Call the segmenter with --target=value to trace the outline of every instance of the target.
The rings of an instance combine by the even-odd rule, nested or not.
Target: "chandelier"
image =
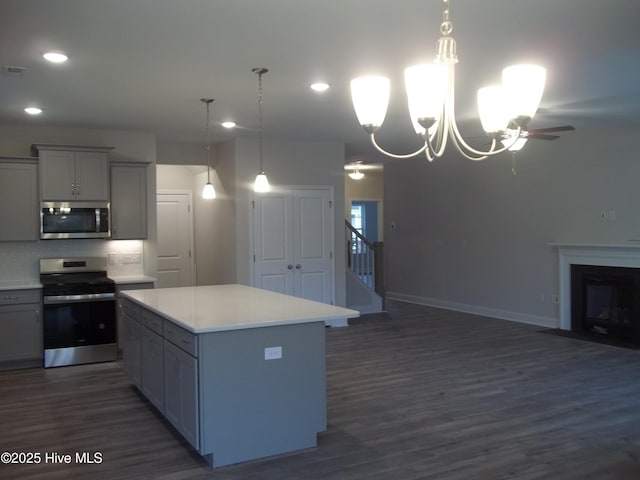
[[[455,65],[458,61],[455,40],[450,35],[454,27],[449,18],[449,0],[444,0],[443,20],[440,29],[442,35],[437,42],[437,54],[434,63],[414,66],[405,69],[405,84],[410,116],[415,132],[425,142],[417,151],[407,154],[394,154],[383,149],[376,141],[375,133],[382,125],[386,114],[390,93],[390,82],[388,78],[379,76],[362,77],[351,80],[351,92],[353,104],[359,122],[368,134],[373,145],[378,151],[393,158],[408,158],[424,153],[429,161],[442,156],[450,139],[460,153],[470,160],[482,160],[510,149],[526,134],[526,127],[538,108],[545,84],[546,71],[543,67],[535,65],[516,65],[505,68],[502,73],[502,85],[480,88],[477,96],[478,108],[482,126],[491,141],[488,151],[479,150],[469,145],[460,134],[455,117]]]

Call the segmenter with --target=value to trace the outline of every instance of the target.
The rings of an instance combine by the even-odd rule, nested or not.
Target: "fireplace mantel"
[[[630,242],[617,244],[590,244],[568,243],[551,243],[550,245],[558,249],[559,261],[559,328],[565,330],[571,330],[571,265],[575,264],[584,265],[609,266],[617,267],[640,268],[640,242]]]

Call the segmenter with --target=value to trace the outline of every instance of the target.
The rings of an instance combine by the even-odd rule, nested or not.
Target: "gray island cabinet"
[[[219,285],[126,291],[121,293],[124,333],[123,358],[124,367],[132,382],[178,431],[212,466],[216,467],[317,446],[317,433],[326,430],[325,322],[360,316],[356,311],[240,285]]]

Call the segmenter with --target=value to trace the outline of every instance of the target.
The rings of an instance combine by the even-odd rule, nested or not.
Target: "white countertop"
[[[28,281],[24,281],[6,282],[0,282],[0,291],[15,290],[38,289],[42,289],[42,285],[37,281]]]
[[[132,290],[121,292],[122,295],[194,333],[203,333],[301,323],[359,317],[359,312],[353,310],[241,285],[216,285],[210,286],[168,288],[141,290]]]
[[[107,275],[117,284],[124,284],[147,283],[154,283],[156,280],[156,278],[144,275]]]

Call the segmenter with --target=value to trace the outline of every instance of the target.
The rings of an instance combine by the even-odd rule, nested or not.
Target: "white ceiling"
[[[381,142],[399,150],[409,151],[417,144],[407,116],[401,73],[406,65],[433,60],[442,16],[442,0],[0,0],[0,64],[27,68],[23,78],[0,76],[0,122],[142,130],[156,132],[160,141],[203,142],[205,113],[200,97],[213,97],[212,122],[234,119],[240,126],[231,133],[216,124],[212,129],[212,140],[219,141],[238,135],[257,135],[257,78],[250,69],[260,66],[271,70],[264,77],[264,137],[344,142],[350,155],[370,161],[375,158],[352,110],[349,94],[349,79],[365,73],[382,73],[391,77],[394,87],[388,118],[380,133]],[[502,67],[523,61],[543,64],[547,69],[547,86],[540,109],[530,128],[569,124],[585,130],[605,123],[638,122],[640,105],[640,2],[633,0],[451,0],[451,14],[460,62],[457,67],[457,108],[462,130],[470,136],[482,135],[475,111],[475,90],[484,85],[498,82]],[[71,58],[65,65],[50,65],[40,57],[48,49],[64,50]],[[308,85],[317,79],[329,82],[333,87],[322,95],[311,91]],[[27,118],[22,109],[33,102],[45,109],[41,116]]]

